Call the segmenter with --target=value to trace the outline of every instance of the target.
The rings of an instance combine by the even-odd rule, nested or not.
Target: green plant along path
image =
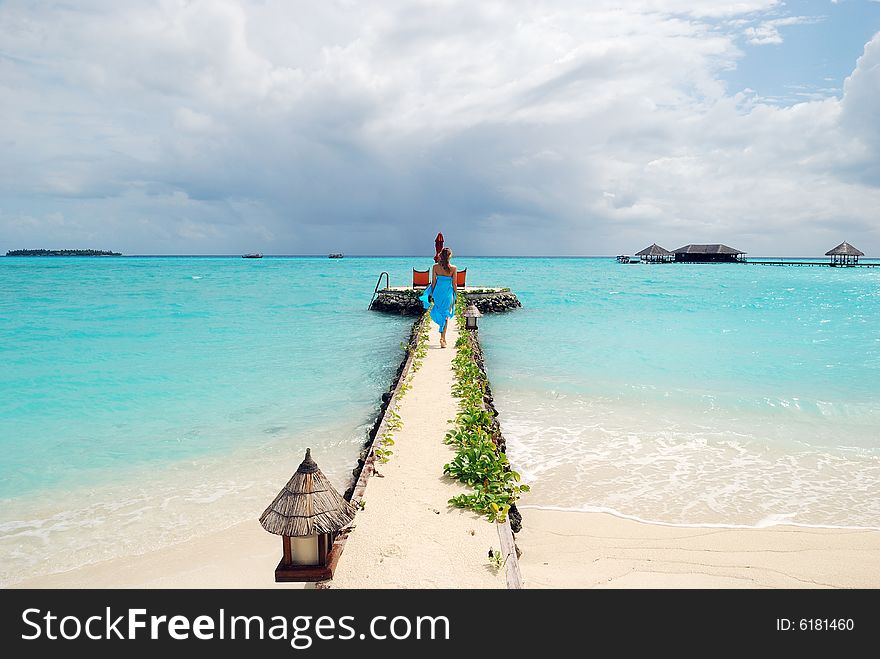
[[[484,401],[487,387],[487,378],[477,363],[470,333],[466,328],[463,313],[466,303],[464,296],[459,296],[456,303],[456,318],[460,332],[456,344],[457,354],[452,362],[456,380],[453,386],[453,395],[460,399],[458,412],[454,428],[446,434],[445,442],[457,448],[456,458],[444,466],[444,473],[454,477],[473,488],[473,494],[461,494],[449,500],[450,504],[460,508],[469,508],[486,515],[489,520],[503,523],[511,506],[520,498],[521,493],[529,491],[529,485],[520,484],[520,475],[511,469],[506,454],[498,449],[500,432],[491,412],[486,409]]]

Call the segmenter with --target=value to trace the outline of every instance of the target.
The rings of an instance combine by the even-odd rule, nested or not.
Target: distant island
[[[7,251],[6,256],[121,256],[121,253],[103,250],[81,249],[67,249],[57,250],[35,249],[24,249],[22,250],[11,250]]]

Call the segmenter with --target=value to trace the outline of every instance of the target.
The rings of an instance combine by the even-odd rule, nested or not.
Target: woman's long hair
[[[453,254],[452,250],[448,247],[444,247],[439,253],[438,258],[438,262],[444,270],[449,271],[450,269],[450,260]]]

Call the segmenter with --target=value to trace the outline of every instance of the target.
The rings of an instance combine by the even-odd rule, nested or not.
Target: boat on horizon
[[[330,253],[328,257],[331,258],[343,258],[344,255],[341,253]]]
[[[260,253],[248,253],[250,254],[246,254],[242,255],[242,258],[261,258],[264,256]]]

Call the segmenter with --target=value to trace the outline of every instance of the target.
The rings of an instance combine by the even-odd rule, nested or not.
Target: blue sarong
[[[454,314],[452,276],[437,275],[435,283],[433,287],[429,285],[420,297],[425,309],[429,308],[430,304],[428,297],[433,296],[433,306],[430,313],[431,319],[439,326],[439,330],[442,334],[446,326],[448,319],[452,318]]]

